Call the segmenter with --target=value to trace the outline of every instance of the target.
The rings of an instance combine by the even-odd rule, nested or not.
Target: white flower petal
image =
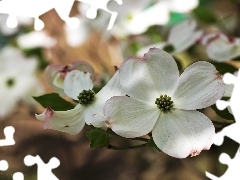
[[[105,126],[105,122],[106,118],[103,114],[103,108],[107,100],[114,96],[122,96],[126,95],[122,89],[120,85],[119,75],[119,71],[116,71],[114,75],[109,81],[95,96],[95,100],[93,104],[88,106],[86,114],[86,122],[87,124],[91,124],[96,127],[100,127]]]
[[[45,75],[46,79],[53,90],[60,94],[61,96],[65,96],[65,94],[63,90],[63,84],[66,74],[71,71],[76,70],[87,72],[91,73],[93,77],[94,71],[94,70],[92,66],[86,62],[84,61],[77,61],[67,66],[58,65],[54,65],[54,64],[47,66],[47,68],[45,70]]]
[[[188,36],[188,33],[192,33],[195,29],[197,25],[196,22],[197,21],[191,20],[186,20],[172,27],[169,34],[168,40],[169,42],[173,42],[180,38],[180,39],[185,37],[178,36],[180,35],[184,36]]]
[[[172,113],[162,113],[159,117],[153,129],[152,133],[153,139],[155,143],[158,147],[160,149],[165,153],[173,157],[180,158],[184,158],[189,155],[193,156],[197,155],[204,149],[209,150],[212,144],[212,139],[215,134],[215,130],[213,125],[211,121],[203,114],[197,111],[191,111],[179,110],[175,109]]]
[[[48,48],[52,47],[56,44],[56,40],[53,38],[49,36],[43,31],[34,31],[20,36],[17,38],[17,42],[20,47],[28,49],[29,48],[43,47]]]
[[[151,131],[160,113],[160,111],[155,104],[152,105],[146,104],[140,101],[134,99],[130,97],[122,96],[116,96],[107,101],[104,107],[104,115],[105,115],[107,119],[106,123],[108,127],[112,128],[113,131],[121,136],[128,138],[138,137],[141,136],[145,135]]]
[[[179,41],[178,39],[178,41],[174,43],[174,47],[176,48],[174,54],[176,54],[182,52],[190,47],[196,43],[197,43],[200,38],[203,34],[203,31],[199,30],[199,31],[192,32],[191,34],[187,34],[189,35],[184,39],[180,39],[183,41]]]
[[[232,59],[240,55],[240,49],[239,40],[240,39],[236,38],[230,41],[224,34],[219,34],[215,39],[211,41],[207,47],[207,49],[206,51],[208,55],[210,58],[219,62],[221,62]]]
[[[180,53],[191,46],[199,40],[203,33],[203,32],[199,30],[200,31],[195,30],[195,29],[197,25],[195,21],[193,20],[187,20],[177,25],[172,28],[169,34],[168,43],[173,45],[175,49],[174,55],[175,54]]]
[[[73,63],[70,65],[69,66],[69,71],[75,70],[84,71],[82,72],[87,72],[91,73],[92,77],[94,74],[94,70],[92,66],[88,63],[86,61],[82,61],[81,60],[77,61]],[[93,76],[92,78],[94,79]]]
[[[195,8],[199,5],[199,0],[190,0],[192,1],[187,0],[183,0],[179,1],[180,0],[170,0],[170,5],[169,5],[171,9],[171,11],[177,12],[184,13],[188,12]]]
[[[98,128],[106,126],[105,123],[106,118],[103,114],[103,105],[98,104],[94,104],[86,108],[85,113],[85,120],[88,125],[93,125],[94,127],[98,127]]]
[[[49,107],[47,107],[45,111],[41,114],[37,115],[36,113],[36,118],[41,121],[44,121],[43,129],[51,129],[60,131],[68,133],[74,135],[79,133],[83,128],[85,124],[84,115],[85,117],[84,110],[85,109],[83,106],[79,105],[78,104],[75,108],[67,111],[54,111]]]
[[[190,110],[201,109],[209,106],[215,103],[219,99],[223,96],[225,89],[225,85],[223,82],[222,77],[216,69],[212,64],[204,61],[199,61],[194,63],[187,68],[181,75],[177,84],[175,91],[172,96],[172,99],[174,103],[174,107],[180,109]]]
[[[156,48],[153,48],[140,59],[136,59],[132,58],[125,60],[122,64],[120,68],[120,81],[121,85],[128,95],[132,97],[146,101],[155,102],[156,98],[157,98],[162,94],[171,94],[177,82],[179,75],[178,67],[173,57],[164,51]]]
[[[120,84],[119,70],[117,71],[116,71],[114,75],[109,81],[95,96],[98,103],[101,101],[102,103],[103,106],[107,100],[114,96],[122,96],[126,95],[126,92],[124,92]]]
[[[63,85],[64,77],[59,73],[63,68],[63,66],[57,65],[52,64],[52,65],[47,66],[47,68],[45,70],[45,76],[48,83],[54,91],[58,93],[59,95],[64,96],[65,96],[65,93],[63,91]]]
[[[9,94],[7,93],[3,93],[1,90],[0,93],[1,100],[0,107],[0,121],[1,119],[1,118],[5,118],[6,116],[11,115],[11,114],[17,106],[17,101],[18,103],[19,99],[15,99],[14,97],[9,98]]]
[[[135,14],[129,22],[124,25],[128,28],[129,33],[130,31],[131,33],[132,34],[139,34],[144,32],[148,29],[147,28],[153,25],[166,25],[169,20],[169,7],[167,2],[165,1],[161,1],[147,8],[140,12]],[[143,19],[148,19],[145,21],[143,21]],[[158,17],[159,18],[154,18],[154,17]]]
[[[93,83],[91,78],[91,74],[88,72],[84,72],[76,70],[74,70],[70,72],[66,75],[63,85],[65,94],[73,99],[78,100],[78,98],[77,98],[82,91],[85,90],[92,90],[93,86]]]

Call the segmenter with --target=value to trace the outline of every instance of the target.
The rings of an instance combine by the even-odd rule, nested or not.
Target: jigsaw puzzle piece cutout
[[[34,29],[36,30],[40,30],[44,28],[44,22],[38,18],[40,16],[49,11],[52,9],[55,9],[61,19],[65,21],[69,26],[76,26],[78,25],[77,20],[76,18],[70,18],[69,15],[75,0],[60,0],[62,1],[54,0],[20,0],[22,1],[16,0],[3,0],[1,1],[0,2],[0,13],[6,14],[10,15],[9,16],[6,23],[9,27],[13,28],[17,26],[18,24],[17,16],[21,16],[30,17],[34,18]]]
[[[54,8],[58,14],[60,18],[66,22],[66,24],[72,28],[76,28],[78,27],[80,23],[78,19],[79,18],[73,17],[69,17],[71,11],[74,4],[75,0],[60,0],[62,1],[57,1],[57,3],[55,3]]]
[[[235,141],[226,136],[224,136],[224,140],[220,147],[218,146],[213,144],[211,148],[211,151],[214,152],[213,157],[212,155],[213,160],[219,161],[221,163],[215,165],[220,168],[217,169],[221,169],[221,172],[217,171],[214,173],[217,175],[213,175],[213,174],[206,171],[205,170],[205,175],[212,180],[223,180],[219,178],[222,177],[224,177],[224,175],[228,170],[230,168],[229,163],[230,160],[235,158],[239,150],[239,144]],[[223,152],[225,153],[222,153]]]
[[[228,180],[233,179],[231,180],[236,180],[240,179],[240,173],[239,169],[240,165],[240,147],[237,151],[236,156],[235,154],[234,158],[230,158],[230,156],[228,154],[224,153],[221,154],[219,158],[219,161],[223,164],[229,165],[227,170],[222,176],[218,177],[210,173],[206,172],[206,176],[212,180]]]
[[[37,164],[37,174],[38,180],[44,180],[49,179],[54,180],[58,180],[58,178],[52,173],[52,169],[53,169],[57,168],[60,164],[60,161],[55,157],[51,158],[49,162],[46,165],[43,161],[38,155],[36,156],[27,155],[24,159],[24,161],[25,165],[30,166]]]
[[[99,10],[101,9],[107,12],[111,15],[111,17],[108,24],[107,29],[108,30],[110,30],[113,26],[113,25],[116,20],[118,13],[114,11],[109,10],[107,6],[107,5],[109,2],[110,1],[116,1],[119,5],[123,5],[122,0],[77,0],[79,1],[86,4],[85,5],[83,4],[84,8],[80,8],[83,9],[84,9],[84,13],[85,13],[87,18],[91,19],[95,19],[97,17],[98,11]],[[86,5],[88,5],[89,8],[88,9]]]
[[[0,146],[7,146],[14,145],[15,143],[15,141],[13,137],[15,131],[14,127],[10,126],[8,126],[4,128],[4,131],[5,139],[1,139],[0,142]]]
[[[13,177],[13,180],[24,180],[24,176],[23,173],[19,172],[15,172],[17,173],[14,173],[12,177]]]
[[[6,171],[8,168],[8,162],[5,160],[0,160],[0,171]]]
[[[213,140],[216,145],[221,145],[223,141],[223,137],[226,136],[227,136],[240,144],[239,132],[240,126],[240,113],[239,109],[240,105],[240,80],[240,73],[236,76],[232,74],[228,73],[227,73],[223,75],[223,80],[225,84],[234,84],[234,86],[231,97],[229,101],[218,100],[216,103],[217,108],[220,110],[222,110],[228,107],[228,105],[235,119],[235,123],[232,124],[224,128],[223,130],[216,134]]]
[[[226,127],[222,130],[216,134],[215,135],[213,139],[214,144],[220,146],[223,142],[224,137],[226,136],[230,138],[236,142],[238,142],[240,145],[240,137],[239,135],[240,123],[236,121],[236,122]]]
[[[43,21],[39,19],[39,16],[45,13],[50,10],[54,7],[55,1],[53,0],[34,0],[36,1],[28,0],[20,0],[22,1],[16,0],[3,0],[1,1],[0,2],[0,13],[6,14],[10,15],[9,16],[7,20],[7,25],[12,28],[16,27],[18,23],[17,16],[30,17],[34,18],[34,26],[35,30],[41,30],[44,26],[44,25]]]

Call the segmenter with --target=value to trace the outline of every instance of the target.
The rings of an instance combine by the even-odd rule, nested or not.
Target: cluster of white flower
[[[198,154],[204,149],[209,149],[212,143],[212,139],[215,133],[214,127],[211,121],[204,115],[196,110],[210,106],[223,96],[225,88],[221,75],[212,64],[203,61],[192,64],[179,77],[179,73],[177,65],[171,55],[164,51],[156,48],[151,48],[142,58],[127,58],[121,65],[107,84],[96,94],[93,92],[93,70],[90,65],[83,62],[79,62],[67,67],[53,65],[49,66],[46,71],[46,77],[53,88],[59,92],[79,102],[74,109],[63,111],[55,111],[48,107],[42,114],[36,115],[37,119],[44,121],[44,128],[56,130],[73,134],[77,134],[83,129],[85,122],[90,125],[101,128],[110,128],[119,135],[128,138],[140,137],[152,132],[153,139],[158,148],[159,148],[168,155],[179,158],[184,158],[189,155],[194,156]]]
[[[187,13],[198,6],[199,2],[198,0],[193,0],[190,2],[187,0],[182,0],[181,2],[177,0],[163,0],[159,1],[153,0],[149,0],[139,1],[137,4],[135,0],[123,0],[121,7],[117,4],[113,3],[109,3],[108,8],[117,12],[117,18],[112,29],[108,33],[116,37],[120,38],[124,38],[130,35],[135,35],[140,34],[146,31],[150,26],[157,25],[165,25],[169,21],[171,12]],[[97,30],[104,34],[106,33],[106,25],[109,21],[109,13],[101,13],[94,22],[93,20],[89,21],[85,16],[79,15],[75,17],[79,19],[80,25],[74,29],[66,25],[65,27],[66,35],[66,39],[69,45],[73,46],[77,46],[82,44],[87,38],[90,34],[92,29]],[[88,8],[89,8],[88,4],[82,3],[78,3],[78,9],[81,14],[87,14]]]
[[[43,93],[43,88],[36,75],[37,64],[37,60],[34,58],[27,58],[22,54],[20,50],[14,48],[9,46],[2,49],[1,48],[0,55],[0,95],[1,99],[0,108],[0,118],[6,117],[6,116],[11,114],[15,109],[19,101],[30,103],[34,103],[31,96],[36,95]]]
[[[167,42],[163,42],[149,45],[142,48],[137,52],[138,56],[141,56],[149,50],[147,49],[154,47],[166,50],[168,52],[173,55],[179,54],[198,42],[202,44],[202,45],[206,47],[206,53],[210,59],[218,62],[222,62],[236,58],[240,56],[240,38],[236,37],[232,38],[227,37],[224,33],[210,33],[206,34],[201,30],[197,30],[197,23],[192,19],[190,19],[178,24],[171,29],[168,38]]]

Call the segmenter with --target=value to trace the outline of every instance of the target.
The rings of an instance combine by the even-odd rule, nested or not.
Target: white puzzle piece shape
[[[17,16],[30,17],[34,18],[34,29],[37,30],[41,30],[44,28],[44,24],[42,20],[39,19],[39,15],[40,16],[52,9],[55,9],[61,19],[66,22],[66,24],[70,25],[70,26],[75,24],[77,20],[74,18],[70,18],[69,15],[75,0],[60,0],[62,1],[54,0],[20,0],[22,1],[16,0],[1,0],[0,3],[0,13],[4,14],[8,14],[9,16],[6,23],[9,27],[13,28],[17,26],[18,25]]]
[[[24,176],[23,173],[19,172],[15,172],[17,173],[14,173],[12,177],[13,177],[13,180],[24,180]]]
[[[112,28],[117,18],[118,13],[114,11],[109,10],[107,6],[107,5],[109,2],[110,1],[115,1],[120,5],[124,4],[123,3],[122,0],[77,0],[88,5],[90,6],[86,12],[86,17],[88,17],[90,19],[95,19],[97,16],[97,12],[100,8],[101,9],[111,14],[111,17],[109,23],[107,27],[107,30],[113,29]]]
[[[8,168],[8,162],[5,160],[0,160],[0,171],[6,171]]]
[[[224,138],[225,136],[235,141],[240,145],[240,113],[239,109],[240,105],[240,73],[236,76],[232,74],[228,73],[227,73],[223,76],[223,80],[225,84],[233,84],[234,86],[233,91],[231,97],[229,101],[218,100],[216,103],[217,109],[222,110],[226,108],[229,108],[234,116],[236,122],[226,127],[221,131],[217,133],[213,139],[214,144],[219,146],[223,144]],[[228,179],[236,180],[240,179],[240,173],[239,169],[240,165],[240,148],[239,148],[234,158],[232,160],[227,153],[223,153],[220,155],[219,160],[222,164],[224,164],[228,165],[228,169],[226,171],[221,177],[217,177],[209,172],[205,172],[207,177],[211,179],[212,180],[230,180]]]
[[[58,180],[58,178],[52,173],[52,169],[53,169],[57,168],[60,164],[60,161],[55,157],[51,158],[49,162],[46,164],[44,163],[40,157],[39,155],[35,156],[27,155],[24,159],[24,161],[25,165],[30,166],[37,164],[37,174],[38,180],[47,180],[45,179],[54,180]]]
[[[5,139],[0,139],[0,147],[3,146],[7,146],[14,145],[15,143],[15,141],[13,137],[15,130],[12,126],[8,126],[4,128],[4,131]]]

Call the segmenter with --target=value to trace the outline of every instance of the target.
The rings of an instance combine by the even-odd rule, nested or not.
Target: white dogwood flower
[[[195,110],[200,109],[210,106],[223,96],[225,87],[221,76],[212,64],[202,61],[194,63],[187,68],[179,78],[179,73],[177,65],[174,59],[166,52],[156,48],[153,48],[141,58],[136,59],[132,58],[126,59],[122,64],[119,70],[120,74],[120,84],[129,97],[125,96],[116,96],[107,101],[104,107],[104,114],[107,118],[106,123],[113,131],[122,136],[128,138],[132,138],[145,135],[152,131],[153,139],[158,148],[159,148],[168,155],[179,158],[186,158],[189,154],[192,156],[198,155],[203,149],[209,149],[212,144],[212,139],[215,133],[214,127],[211,121],[203,114]]]
[[[221,33],[213,33],[205,36],[202,41],[203,44],[206,45],[206,52],[209,57],[213,60],[220,62],[222,62],[233,59],[234,58],[240,56],[240,38],[233,38],[231,39],[229,38],[225,35]]]
[[[107,32],[112,35],[119,38],[123,38],[129,35],[135,35],[140,34],[146,31],[150,26],[157,25],[163,25],[167,24],[170,18],[170,13],[172,12],[189,13],[190,11],[198,6],[198,0],[191,0],[191,3],[187,0],[183,0],[179,2],[179,0],[163,0],[159,1],[153,0],[142,0],[137,2],[137,4],[135,0],[122,0],[122,4],[120,6],[118,3],[111,1],[107,6],[110,10],[117,13],[117,17],[114,22],[113,27]],[[78,28],[78,31],[72,31],[74,34],[78,33],[77,38],[75,39],[71,37],[71,34],[66,38],[70,40],[69,43],[73,42],[73,45],[77,43],[78,44],[83,41],[83,37],[89,33],[89,30],[87,31],[86,25],[90,26],[99,31],[105,33],[111,17],[110,13],[98,13],[98,17],[94,20],[87,20],[91,23],[83,23],[86,24]],[[82,15],[89,14],[89,5],[86,3],[79,3],[78,8]],[[83,22],[81,17],[79,22]],[[77,42],[79,38],[79,43]]]
[[[45,76],[48,83],[55,92],[62,96],[66,96],[63,90],[63,84],[66,74],[74,70],[77,70],[85,72],[90,72],[93,76],[94,70],[90,64],[89,64],[85,61],[77,61],[69,65],[64,66],[60,65],[56,65],[54,64],[47,66],[47,68],[45,70]]]
[[[35,116],[39,120],[44,121],[44,125],[43,128],[48,129],[52,129],[64,132],[71,134],[77,134],[84,128],[85,122],[90,125],[90,124],[96,127],[102,127],[106,124],[104,122],[106,119],[103,114],[103,107],[106,101],[113,96],[124,95],[120,87],[119,78],[119,72],[117,71],[107,84],[106,84],[96,95],[92,89],[93,87],[92,77],[91,73],[77,70],[73,70],[66,75],[63,85],[64,91],[66,95],[79,102],[79,104],[73,109],[65,111],[54,111],[49,107],[41,114]]]
[[[37,60],[33,58],[25,58],[21,52],[17,49],[10,47],[4,47],[0,52],[0,95],[1,99],[0,108],[0,118],[5,117],[11,114],[17,106],[18,101],[22,101],[28,103],[34,103],[31,96],[35,96],[43,93],[43,88],[40,83],[36,76]]]
[[[147,53],[149,49],[154,47],[158,48],[163,49],[173,55],[177,54],[182,52],[193,45],[194,44],[199,40],[203,33],[201,30],[198,30],[196,29],[197,25],[195,21],[193,20],[187,20],[183,22],[178,24],[171,29],[168,38],[169,39],[165,42],[158,43],[149,45],[145,47],[144,47],[137,52],[137,55],[140,57]]]

